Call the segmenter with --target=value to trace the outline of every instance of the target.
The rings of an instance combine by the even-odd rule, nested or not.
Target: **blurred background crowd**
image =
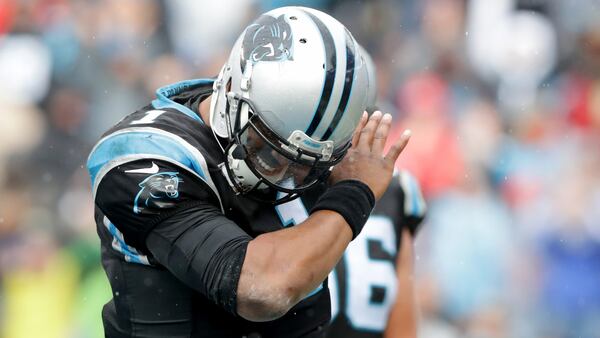
[[[239,31],[258,13],[281,5],[298,4],[323,9],[347,25],[359,42],[370,52],[377,66],[379,107],[395,116],[396,129],[412,128],[414,137],[397,164],[419,178],[429,206],[429,215],[416,243],[416,281],[421,308],[421,337],[600,337],[600,0],[312,0],[296,1],[274,0],[0,0],[0,338],[102,337],[100,308],[110,297],[110,289],[99,263],[99,242],[96,238],[89,179],[83,165],[92,145],[108,127],[152,98],[157,87],[184,79],[216,75]]]

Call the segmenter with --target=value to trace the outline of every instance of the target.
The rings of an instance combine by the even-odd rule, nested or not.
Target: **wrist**
[[[375,204],[375,196],[369,187],[364,183],[360,181],[351,179],[337,182],[328,189],[319,199],[315,205],[311,210],[311,213],[321,210],[328,210],[336,212],[342,216],[348,224],[352,231],[353,239],[356,238],[364,226]]]

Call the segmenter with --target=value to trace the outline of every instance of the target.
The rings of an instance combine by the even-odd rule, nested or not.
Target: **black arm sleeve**
[[[160,223],[150,232],[146,240],[146,245],[156,260],[166,267],[179,279],[214,302],[221,307],[232,314],[236,314],[236,307],[237,287],[248,243],[252,239],[234,223],[223,215],[213,205],[206,203],[199,203],[194,207],[181,211]]]
[[[110,223],[122,234],[125,243],[138,251],[151,254],[151,258],[166,268],[177,278],[224,309],[235,314],[237,286],[248,242],[252,239],[243,230],[221,212],[219,201],[214,191],[198,176],[172,163],[158,160],[146,159],[132,162],[118,166],[106,174],[99,186],[95,201]]]

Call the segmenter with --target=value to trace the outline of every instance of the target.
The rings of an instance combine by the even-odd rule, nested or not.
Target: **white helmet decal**
[[[243,73],[246,61],[256,62],[263,61],[275,61],[290,60],[292,57],[293,38],[290,24],[286,21],[284,13],[276,18],[269,15],[263,15],[247,28],[243,39],[240,66]]]

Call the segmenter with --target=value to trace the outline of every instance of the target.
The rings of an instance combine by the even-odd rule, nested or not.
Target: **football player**
[[[345,253],[333,272],[328,276],[332,302],[332,324],[328,331],[328,337],[359,338],[379,338],[383,337],[412,338],[417,337],[417,316],[413,280],[413,239],[425,215],[426,206],[416,179],[407,172],[402,171],[397,174],[389,188],[378,202],[361,233],[348,247]]]
[[[328,337],[359,338],[393,337],[398,338],[415,338],[417,333],[417,317],[413,281],[413,265],[412,240],[425,215],[426,206],[417,180],[405,170],[395,174],[392,183],[377,204],[360,235],[350,244],[342,258],[328,278],[332,301],[332,324],[328,331]],[[376,69],[369,53],[359,46],[360,51],[368,71],[368,109],[374,109],[376,102]]]
[[[106,132],[90,153],[87,165],[92,181],[97,229],[102,244],[102,263],[112,287],[113,299],[102,308],[106,337],[322,337],[330,319],[330,298],[326,278],[352,239],[358,236],[375,204],[391,182],[394,163],[408,141],[410,132],[397,139],[388,151],[384,151],[392,116],[375,113],[369,118],[365,112],[368,73],[354,38],[340,22],[319,11],[298,7],[286,7],[267,12],[244,30],[217,78],[185,81],[159,89],[153,102],[123,119]]]

